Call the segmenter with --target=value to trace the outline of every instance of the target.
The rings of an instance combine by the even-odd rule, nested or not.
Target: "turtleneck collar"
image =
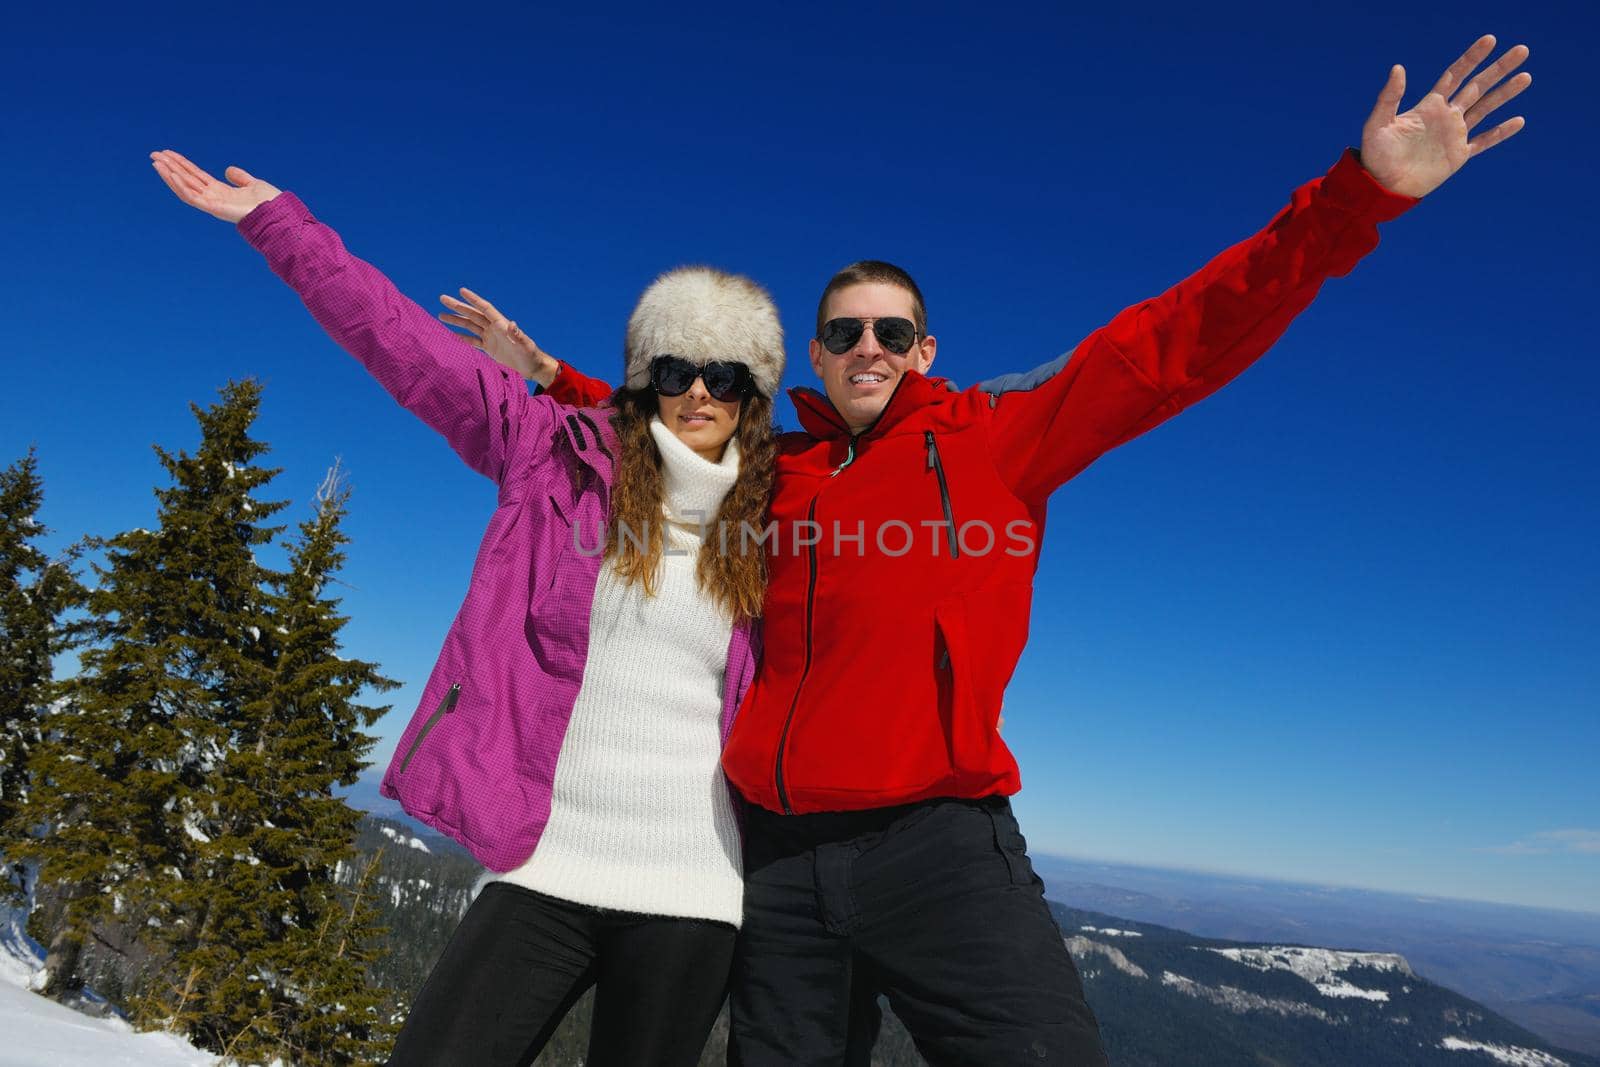
[[[713,520],[724,498],[738,478],[740,454],[736,437],[728,439],[721,462],[712,462],[700,456],[681,440],[656,416],[652,416],[649,428],[662,459],[664,510],[669,521],[698,527]]]

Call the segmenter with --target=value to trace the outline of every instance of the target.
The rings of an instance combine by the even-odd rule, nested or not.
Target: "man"
[[[1329,277],[1344,275],[1377,244],[1377,224],[1399,215],[1478,154],[1518,132],[1520,116],[1468,140],[1469,131],[1530,83],[1520,45],[1468,81],[1495,45],[1487,35],[1470,47],[1412,110],[1398,114],[1405,73],[1395,66],[1365,125],[1359,154],[1350,151],[1322,178],[1303,186],[1270,224],[1161,296],[1126,309],[1056,362],[959,392],[927,375],[937,354],[918,287],[903,270],[872,260],[839,273],[822,293],[809,359],[825,390],[791,392],[806,433],[785,437],[772,497],[764,660],[723,755],[724,771],[747,800],[745,918],[734,977],[732,1061],[743,1065],[830,1064],[861,1056],[872,1027],[866,992],[882,990],[931,1064],[1104,1063],[1098,1030],[1006,799],[1021,787],[1016,763],[995,729],[1004,689],[1025,643],[1033,572],[1049,494],[1097,458],[1220,388],[1265,352]],[[447,319],[480,335],[520,338],[525,368],[563,400],[595,403],[608,389],[548,360],[488,303],[468,295]]]

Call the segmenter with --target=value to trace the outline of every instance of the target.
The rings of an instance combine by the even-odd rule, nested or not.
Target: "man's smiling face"
[[[921,337],[903,354],[892,353],[879,342],[875,330],[867,328],[855,345],[841,355],[830,352],[814,337],[809,344],[810,362],[833,406],[845,420],[852,433],[860,433],[876,419],[908,369],[926,373],[934,360],[936,345],[934,337]],[[870,323],[879,319],[897,317],[915,321],[913,296],[904,288],[883,282],[866,282],[842,288],[829,295],[825,318],[857,318]]]

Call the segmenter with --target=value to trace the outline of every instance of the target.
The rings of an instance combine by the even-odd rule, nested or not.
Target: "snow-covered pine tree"
[[[248,435],[259,406],[259,385],[232,381],[209,409],[192,405],[202,436],[195,454],[155,449],[173,484],[158,490],[158,529],[134,530],[94,544],[106,552],[89,604],[92,642],[38,751],[32,804],[48,831],[24,844],[21,854],[39,864],[39,887],[53,899],[54,929],[34,933],[48,944],[46,993],[63,994],[83,983],[82,951],[87,943],[119,950],[141,943],[153,956],[152,974],[122,976],[146,1012],[182,1012],[185,976],[156,975],[172,957],[209,942],[222,910],[237,906],[238,869],[251,865],[246,839],[262,815],[250,789],[231,780],[227,764],[240,736],[258,736],[260,709],[272,683],[271,655],[264,636],[272,622],[267,584],[278,579],[254,555],[283,529],[261,523],[285,505],[252,496],[279,472],[251,465],[268,447]]]
[[[73,646],[79,628],[64,618],[66,612],[81,605],[86,595],[73,570],[77,546],[52,561],[37,544],[49,531],[36,519],[44,494],[34,449],[0,472],[0,859],[6,866],[0,878],[0,894],[21,901],[25,882],[16,855],[15,842],[30,836],[35,820],[28,807],[32,780],[32,763],[48,708],[56,692],[51,665],[55,656]]]
[[[252,732],[238,734],[226,760],[230,781],[256,799],[252,824],[234,834],[247,863],[233,865],[223,887],[228,904],[212,909],[208,937],[174,961],[189,993],[182,1009],[191,1033],[218,1050],[254,1063],[278,1059],[307,1067],[376,1062],[385,1059],[395,1030],[379,1007],[390,994],[369,982],[368,964],[381,942],[367,878],[358,877],[343,887],[336,882],[341,866],[356,863],[354,844],[360,814],[335,795],[335,786],[353,784],[375,739],[362,731],[388,709],[360,703],[362,691],[395,688],[374,663],[341,658],[339,634],[347,620],[326,590],[344,563],[347,538],[342,531],[349,493],[337,464],[317,491],[313,516],[300,525],[286,570],[274,584],[273,623],[268,638],[275,654],[271,686],[247,716]]]

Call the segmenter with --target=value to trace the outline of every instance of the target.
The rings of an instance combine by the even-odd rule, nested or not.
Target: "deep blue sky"
[[[421,15],[393,5],[34,9],[9,20],[2,50],[5,341],[0,463],[38,443],[53,543],[152,523],[159,470],[149,445],[193,446],[189,401],[208,401],[229,377],[259,376],[267,388],[259,426],[297,515],[335,454],[353,474],[348,648],[407,683],[382,729],[385,760],[460,599],[493,491],[340,354],[231,228],[178,204],[147,165],[149,150],[173,146],[216,173],[231,162],[296,193],[419,301],[466,283],[495,299],[551,352],[614,374],[627,310],[656,271],[689,261],[752,273],[773,288],[790,329],[791,385],[809,381],[803,343],[821,284],[842,263],[875,255],[910,268],[927,293],[942,373],[964,382],[1049,360],[1124,306],[1159,291],[1264,223],[1299,183],[1325,171],[1359,132],[1391,62],[1408,67],[1407,107],[1480,32],[1530,45],[1534,86],[1510,108],[1529,124],[1383,232],[1383,244],[1351,277],[1333,282],[1263,363],[1198,409],[1099,462],[1053,501],[1029,648],[1007,698],[1006,736],[1024,766],[1019,811],[1036,851],[1600,911],[1600,583],[1595,294],[1594,7],[1460,2],[1447,10],[1117,5],[1078,15],[1048,5],[938,10],[747,7],[644,12],[468,6]]]

